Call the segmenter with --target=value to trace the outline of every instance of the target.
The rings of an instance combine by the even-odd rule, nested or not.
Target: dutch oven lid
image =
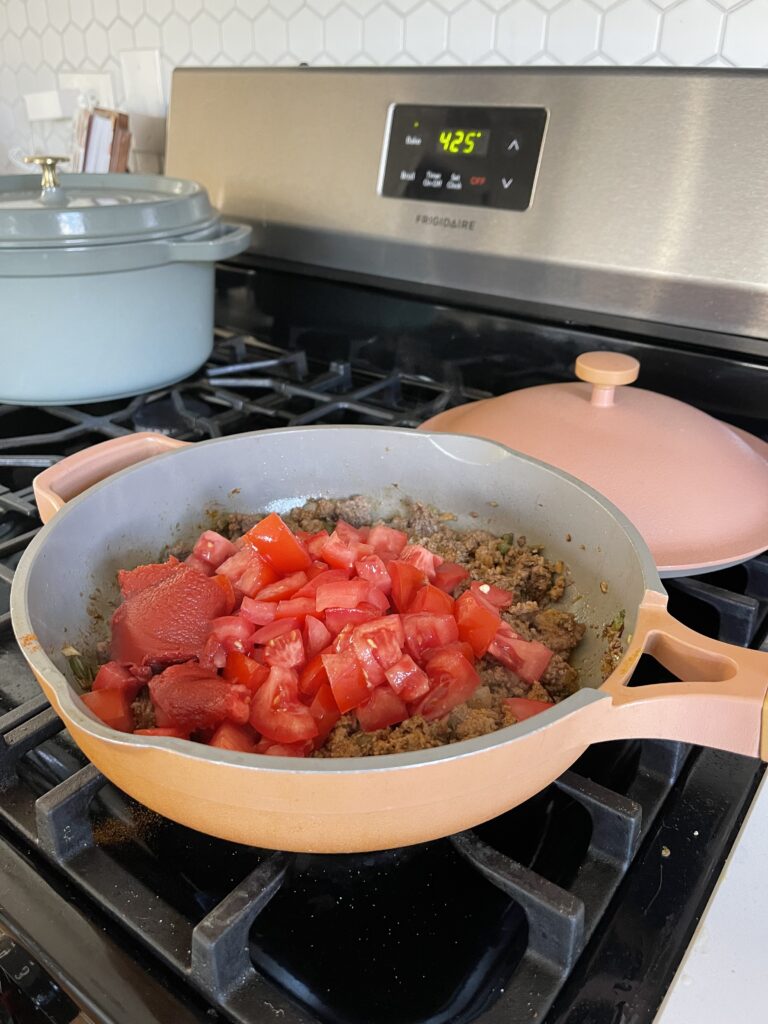
[[[208,228],[218,220],[204,188],[195,182],[153,175],[103,174],[56,174],[56,164],[67,159],[62,157],[29,157],[26,161],[42,167],[42,179],[24,174],[0,177],[0,248],[41,248],[149,240],[176,236]]]
[[[532,387],[446,411],[422,424],[422,429],[475,435],[492,439],[571,473],[609,498],[632,520],[653,553],[659,571],[667,576],[692,574],[736,564],[768,548],[768,444],[675,399],[639,388],[619,387],[633,382],[638,376],[639,362],[631,357],[611,352],[590,352],[578,357],[575,374],[584,381]]]

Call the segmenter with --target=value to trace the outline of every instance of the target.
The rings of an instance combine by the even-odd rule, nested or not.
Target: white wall
[[[108,72],[117,104],[124,99],[119,59],[122,50],[159,49],[166,97],[173,65],[215,64],[294,65],[302,60],[314,64],[396,65],[435,64],[626,64],[762,66],[768,63],[768,0],[435,0],[117,0],[0,0],[0,170],[8,169],[7,148],[38,149],[66,138],[64,125],[28,124],[23,94],[57,88],[62,71]]]

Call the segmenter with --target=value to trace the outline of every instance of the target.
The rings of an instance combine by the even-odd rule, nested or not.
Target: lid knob
[[[575,373],[579,379],[594,384],[590,400],[592,405],[605,407],[614,405],[615,386],[633,383],[639,375],[640,363],[636,358],[619,353],[604,351],[581,353],[577,358],[575,365]]]
[[[33,155],[24,157],[24,161],[28,164],[34,164],[40,167],[42,171],[41,186],[43,193],[53,190],[58,188],[60,183],[56,173],[58,163],[68,162],[70,157],[60,156]]]

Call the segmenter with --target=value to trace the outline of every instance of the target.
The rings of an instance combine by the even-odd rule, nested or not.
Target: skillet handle
[[[67,502],[98,482],[121,470],[150,458],[190,444],[158,433],[142,432],[111,439],[92,446],[66,458],[48,468],[34,478],[33,489],[37,506],[43,523],[47,523]]]
[[[768,654],[729,645],[703,636],[684,626],[668,613],[666,595],[647,590],[639,609],[636,631],[626,656],[601,689],[612,696],[612,705],[599,739],[648,738],[670,739],[713,747],[768,760]],[[650,654],[681,681],[628,688],[627,684],[642,653]]]

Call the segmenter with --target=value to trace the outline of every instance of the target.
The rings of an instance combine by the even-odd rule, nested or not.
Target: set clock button
[[[446,184],[446,189],[453,190],[461,190],[463,186],[462,183],[461,175],[455,172],[450,174],[450,176]]]

